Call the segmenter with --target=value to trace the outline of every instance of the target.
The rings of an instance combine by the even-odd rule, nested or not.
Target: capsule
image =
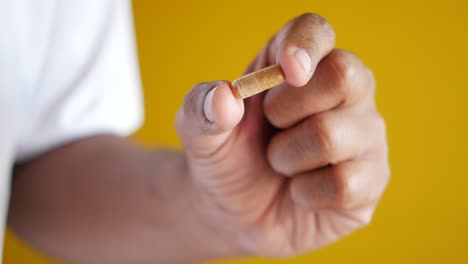
[[[285,76],[283,70],[279,64],[275,64],[252,73],[248,74],[237,79],[233,81],[231,86],[233,92],[235,96],[239,98],[244,99],[269,89],[276,86],[280,84],[285,80]]]

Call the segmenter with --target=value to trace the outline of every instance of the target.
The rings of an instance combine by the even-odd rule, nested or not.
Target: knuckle
[[[323,27],[325,27],[329,26],[329,24],[327,20],[323,17],[320,15],[316,13],[306,12],[308,13],[303,13],[303,14],[299,16],[298,20],[303,23],[310,24],[319,25]]]
[[[372,212],[364,213],[360,214],[357,218],[357,221],[360,227],[364,227],[370,225],[372,221],[373,217],[373,212],[371,211]]]
[[[304,13],[298,17],[293,21],[292,28],[303,27],[306,29],[307,35],[304,34],[301,38],[307,41],[308,46],[315,44],[315,41],[310,41],[312,36],[311,37],[312,32],[316,32],[321,34],[323,40],[332,45],[329,46],[334,46],[336,38],[336,35],[334,30],[330,23],[323,17],[321,15],[314,13]],[[319,47],[314,46],[308,47],[312,49]],[[305,45],[307,44],[303,43]]]
[[[376,88],[376,84],[375,77],[373,72],[370,68],[365,65],[361,63],[363,70],[364,74],[365,85],[361,85],[360,88],[362,94],[366,93],[366,92],[372,95],[373,96],[375,96]]]
[[[387,163],[389,162],[385,162],[383,173],[384,181],[384,185],[383,187],[385,188],[387,186],[390,179],[391,173],[391,169],[389,164]]]
[[[335,196],[336,207],[342,209],[348,209],[353,207],[355,203],[356,198],[359,194],[358,186],[352,182],[355,176],[353,172],[345,166],[335,166],[333,169],[332,178],[335,186],[336,194],[335,192],[336,198]]]
[[[311,25],[318,26],[323,30],[327,32],[330,32],[334,34],[333,28],[332,27],[328,20],[316,13],[312,13],[308,12],[310,13],[305,13],[300,16],[299,16],[298,20],[302,23],[308,24]]]
[[[327,117],[319,114],[319,115],[310,118],[310,121],[308,122],[307,129],[310,133],[311,130],[315,136],[315,143],[313,147],[319,149],[320,153],[326,163],[332,164],[336,163],[339,159],[338,150],[339,142],[341,137],[340,133],[338,129],[334,129],[333,126]]]
[[[376,84],[375,75],[373,71],[373,70],[366,66],[364,66],[365,70],[367,74],[367,77],[369,81],[372,91],[373,92],[374,92],[376,88]]]
[[[339,94],[339,96],[345,98],[352,93],[355,88],[360,86],[358,84],[361,78],[360,73],[361,64],[358,58],[349,52],[342,50],[335,50],[331,55],[331,78],[333,85],[334,92]]]
[[[382,134],[385,134],[387,129],[385,119],[378,113],[376,113],[374,118],[374,122],[378,132]]]

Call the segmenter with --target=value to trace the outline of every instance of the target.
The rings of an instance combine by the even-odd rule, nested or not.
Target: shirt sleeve
[[[20,33],[22,41],[19,57],[21,77],[23,81],[19,90],[18,101],[19,123],[18,127],[19,137],[16,148],[16,160],[22,161],[32,158],[50,149],[84,137],[103,133],[127,136],[139,128],[143,120],[143,107],[135,42],[131,2],[123,0],[97,1],[93,0],[69,1],[52,0],[38,1],[31,0],[24,11],[24,20]]]

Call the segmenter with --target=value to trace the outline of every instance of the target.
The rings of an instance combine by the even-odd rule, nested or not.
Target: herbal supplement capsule
[[[237,79],[232,82],[232,90],[235,96],[242,99],[249,97],[271,88],[280,84],[286,79],[280,65],[279,64],[275,64],[252,73],[248,74]]]

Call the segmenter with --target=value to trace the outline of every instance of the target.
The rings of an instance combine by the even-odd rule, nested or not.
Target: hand
[[[374,98],[375,84],[371,71],[352,53],[334,48],[335,33],[326,20],[316,14],[305,14],[289,22],[260,53],[246,71],[251,72],[275,63],[280,63],[285,73],[287,82],[265,93],[257,95],[244,101],[236,99],[231,92],[229,83],[224,81],[198,84],[186,97],[182,108],[178,114],[177,129],[185,148],[190,183],[197,194],[194,201],[202,218],[219,239],[218,243],[224,243],[232,249],[231,255],[257,255],[269,257],[280,257],[300,254],[326,245],[369,223],[389,178],[385,124],[376,107]]]

